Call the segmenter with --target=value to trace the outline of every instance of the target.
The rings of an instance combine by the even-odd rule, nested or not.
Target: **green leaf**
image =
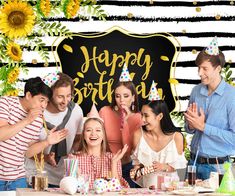
[[[232,70],[229,70],[227,74],[227,78],[230,78],[232,74]]]
[[[56,26],[56,22],[55,22],[51,24],[50,28],[52,28]]]

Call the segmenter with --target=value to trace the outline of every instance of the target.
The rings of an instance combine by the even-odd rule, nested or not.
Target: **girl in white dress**
[[[187,162],[184,156],[183,150],[183,146],[184,140],[183,136],[179,129],[175,127],[170,117],[167,105],[164,100],[154,100],[149,103],[143,106],[141,111],[142,115],[143,123],[142,129],[137,130],[134,135],[133,145],[135,149],[132,156],[134,167],[131,172],[131,176],[133,180],[137,182],[141,187],[147,187],[154,186],[159,188],[158,179],[158,175],[163,176],[161,175],[169,176],[174,178],[178,177],[176,169],[181,169],[186,167]]]

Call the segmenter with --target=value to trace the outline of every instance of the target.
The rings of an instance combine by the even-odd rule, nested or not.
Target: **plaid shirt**
[[[100,157],[96,157],[92,155],[88,155],[80,152],[79,151],[77,155],[76,153],[76,157],[78,160],[78,166],[80,174],[89,174],[90,176],[90,183],[89,188],[92,190],[95,179],[100,178],[107,178],[111,177],[111,162],[113,155],[112,153],[108,152],[107,152],[103,155]],[[129,187],[128,183],[122,178],[121,161],[119,161],[117,166],[118,168],[117,169],[120,182],[123,187]]]

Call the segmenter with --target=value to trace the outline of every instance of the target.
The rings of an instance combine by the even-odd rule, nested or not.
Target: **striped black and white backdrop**
[[[175,72],[175,77],[180,83],[176,86],[177,94],[179,95],[180,103],[176,109],[181,111],[185,110],[192,87],[199,82],[199,78],[197,74],[197,68],[194,63],[197,53],[194,51],[199,51],[209,44],[213,37],[217,35],[220,48],[224,53],[226,57],[226,61],[231,65],[233,72],[232,77],[235,77],[235,6],[232,0],[219,1],[213,0],[209,0],[191,1],[187,0],[175,1],[157,0],[143,1],[141,0],[137,1],[133,0],[129,1],[115,0],[101,0],[96,3],[101,5],[108,15],[105,21],[100,21],[93,16],[83,20],[77,18],[69,20],[59,16],[57,17],[48,19],[50,22],[59,21],[74,33],[81,32],[103,32],[115,26],[118,26],[130,32],[139,34],[146,33],[157,33],[166,32],[172,34],[178,41],[181,47],[181,50],[178,57]],[[38,54],[32,51],[24,52],[23,60],[29,68],[29,73],[20,75],[21,79],[45,74],[54,69],[56,65],[56,61],[52,53],[55,47],[50,47],[57,37],[44,37],[45,42],[50,49],[50,58],[48,67],[44,67],[44,63]],[[37,59],[38,65],[31,64],[33,59]]]

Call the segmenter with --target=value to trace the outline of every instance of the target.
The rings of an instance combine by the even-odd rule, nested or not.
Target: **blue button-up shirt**
[[[235,155],[235,88],[227,83],[222,79],[218,87],[212,94],[208,96],[208,90],[206,85],[200,84],[194,87],[191,94],[189,104],[195,102],[198,106],[198,112],[200,107],[203,109],[206,116],[205,128],[203,132],[196,130],[192,130],[188,128],[187,121],[185,125],[187,133],[194,133],[194,135],[191,144],[191,152],[196,153],[199,144],[199,155],[206,157],[222,157],[231,155]]]

